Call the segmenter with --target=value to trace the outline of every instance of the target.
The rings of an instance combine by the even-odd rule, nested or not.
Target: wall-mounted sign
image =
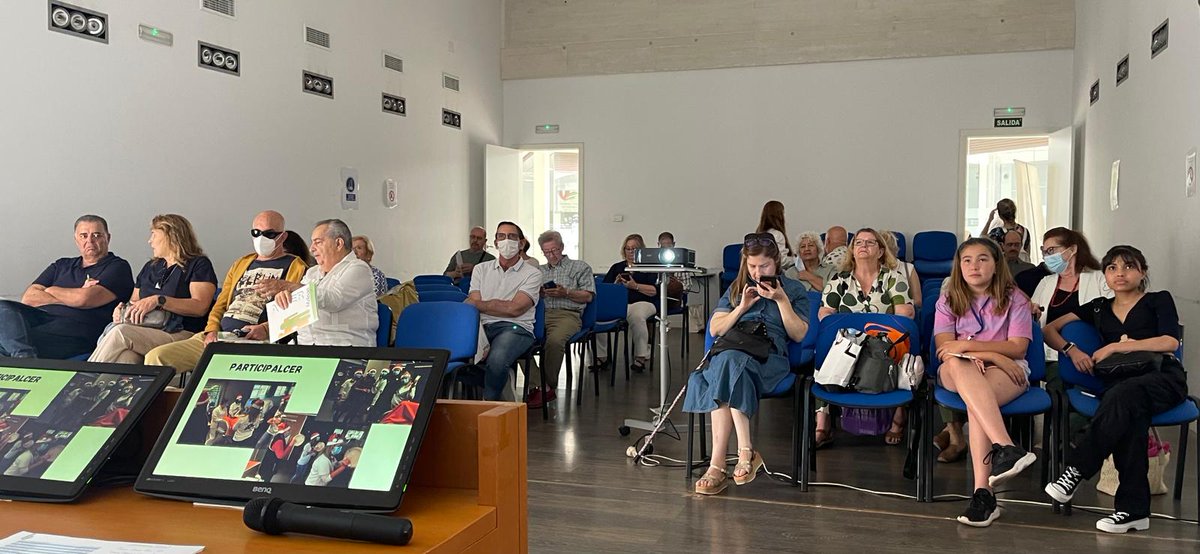
[[[994,127],[999,128],[1003,128],[1022,127],[1023,122],[1023,118],[1017,117],[1009,117],[1007,118],[994,118]]]
[[[1128,79],[1129,75],[1129,55],[1127,54],[1118,63],[1116,69],[1116,85],[1118,86]]]
[[[1155,57],[1161,52],[1167,48],[1169,35],[1169,19],[1167,19],[1152,32],[1151,49],[1151,59]]]
[[[1100,96],[1100,79],[1097,79],[1092,85],[1090,89],[1090,104],[1095,104],[1099,100]]]

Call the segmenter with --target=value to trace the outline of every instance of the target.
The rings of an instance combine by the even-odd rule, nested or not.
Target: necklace
[[[1055,302],[1055,298],[1059,296],[1060,289],[1057,285],[1061,285],[1062,278],[1060,275],[1057,280],[1057,284],[1049,306],[1055,308],[1061,306],[1078,290],[1079,282],[1078,275],[1074,284],[1071,290],[1066,292],[1059,301]]]

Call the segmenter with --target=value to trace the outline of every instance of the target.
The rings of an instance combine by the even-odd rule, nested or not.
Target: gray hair
[[[80,223],[98,223],[103,227],[106,234],[109,234],[109,228],[107,222],[104,218],[97,215],[88,214],[79,217],[75,222],[73,229],[78,227]]]
[[[549,242],[554,241],[560,246],[564,245],[562,236],[561,236],[560,232],[553,230],[547,230],[540,234],[538,238],[538,244],[541,246]]]
[[[333,239],[342,239],[346,250],[352,250],[352,234],[347,224],[339,219],[326,219],[317,222],[314,228],[324,225],[328,226],[325,233],[326,238]]]
[[[807,231],[799,234],[796,240],[796,250],[798,255],[801,242],[805,240],[811,240],[815,243],[818,253],[818,261],[824,257],[824,245],[818,233],[814,231]]]

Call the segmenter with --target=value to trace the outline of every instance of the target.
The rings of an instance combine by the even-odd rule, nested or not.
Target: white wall
[[[138,269],[150,254],[145,242],[151,216],[175,211],[190,218],[220,273],[252,246],[248,234],[252,216],[261,209],[278,209],[307,240],[313,221],[328,217],[344,217],[355,232],[372,236],[379,251],[374,262],[390,275],[408,278],[419,272],[440,272],[453,249],[465,246],[468,226],[483,218],[483,144],[499,142],[502,122],[499,65],[501,6],[499,0],[387,1],[241,0],[236,21],[201,11],[197,0],[73,0],[77,4],[110,14],[111,44],[104,45],[48,31],[45,1],[6,2],[0,9],[0,42],[7,52],[7,84],[0,95],[0,184],[3,196],[0,215],[7,227],[4,264],[0,266],[0,294],[19,293],[55,257],[77,254],[69,232],[75,216],[90,212],[106,216],[114,234],[112,248]],[[226,46],[242,53],[242,75],[236,78],[197,67],[197,40]],[[342,212],[336,190],[341,165],[357,167],[364,188],[361,210]],[[300,92],[302,67],[334,77],[336,99],[331,101]],[[175,33],[171,48],[139,40],[135,34],[140,21]],[[380,93],[386,90],[407,97],[409,116],[402,118],[380,112]],[[301,40],[303,22],[332,33],[332,52],[308,46]],[[382,207],[382,181],[388,176],[400,182],[403,204],[391,211]],[[443,105],[464,114],[463,132],[439,124]],[[384,48],[405,59],[403,76],[381,67]],[[457,94],[440,88],[443,70],[461,77],[464,91]]]
[[[919,230],[956,229],[960,130],[992,127],[992,108],[1003,106],[1025,106],[1027,127],[1057,129],[1071,125],[1071,51],[1042,52],[510,81],[504,81],[505,145],[583,142],[584,258],[599,269],[618,259],[620,242],[627,233],[640,233],[652,242],[663,229],[673,231],[680,245],[696,249],[699,263],[719,266],[721,248],[754,229],[763,202],[776,198],[787,205],[787,228],[793,239],[803,230],[823,230],[832,225],[888,227],[911,235]],[[545,122],[562,125],[558,135],[535,135],[534,126]],[[610,222],[613,214],[625,215],[622,223]]]
[[[1196,101],[1196,91],[1200,89],[1200,67],[1196,62],[1200,44],[1200,8],[1190,0],[1148,2],[1107,0],[1077,3],[1077,36],[1074,89],[1075,125],[1081,130],[1083,151],[1081,172],[1083,231],[1100,254],[1114,244],[1132,244],[1142,249],[1151,267],[1152,287],[1171,290],[1191,341],[1185,343],[1185,362],[1193,366],[1200,357],[1200,343],[1194,339],[1200,331],[1200,284],[1195,276],[1200,272],[1200,196],[1188,198],[1184,195],[1185,155],[1190,148],[1200,147],[1200,106]],[[1170,18],[1169,47],[1152,60],[1149,50],[1151,32],[1166,18]],[[1109,186],[1112,161],[1121,160],[1120,207],[1114,213],[1109,206]],[[1130,56],[1130,78],[1115,88],[1115,65],[1127,52]],[[1097,77],[1102,81],[1099,102],[1089,106],[1088,91]],[[1200,372],[1191,371],[1190,386],[1200,388]]]

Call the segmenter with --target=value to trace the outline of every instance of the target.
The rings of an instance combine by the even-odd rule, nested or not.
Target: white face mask
[[[252,238],[254,250],[258,255],[264,257],[269,255],[274,252],[276,245],[275,241],[264,236],[260,236]]]
[[[519,241],[510,239],[506,239],[498,242],[497,247],[499,253],[502,258],[510,259],[516,256],[519,250]]]

